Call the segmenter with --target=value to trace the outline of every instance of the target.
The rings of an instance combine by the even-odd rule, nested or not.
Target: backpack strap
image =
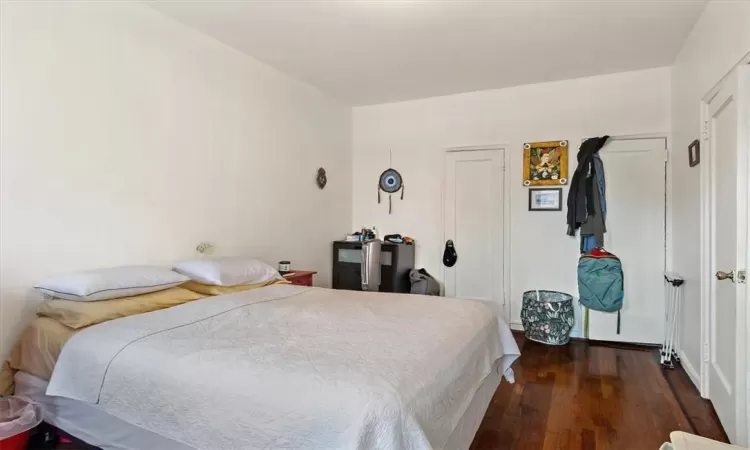
[[[621,317],[620,310],[618,310],[617,315],[617,332],[618,336],[620,334],[621,326]]]
[[[588,307],[584,307],[584,338],[587,339],[589,338],[589,309]]]

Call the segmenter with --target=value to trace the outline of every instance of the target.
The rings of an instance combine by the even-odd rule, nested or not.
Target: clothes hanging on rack
[[[603,163],[600,156],[598,152],[593,155],[594,169],[601,202],[602,213],[606,223],[607,206],[606,208],[606,190],[605,175],[604,170]]]
[[[594,213],[588,215],[584,223],[582,223],[580,231],[582,242],[590,236],[594,238],[594,248],[600,248],[604,247],[604,234],[606,231],[605,219],[603,209],[603,202],[601,197],[599,187],[592,189],[593,197]],[[594,175],[589,178],[598,178]],[[600,183],[594,181],[597,185]]]
[[[596,173],[595,155],[605,144],[610,136],[605,136],[596,138],[590,138],[583,142],[577,155],[578,165],[573,175],[567,201],[568,209],[567,213],[568,235],[574,236],[576,231],[587,219],[591,215],[595,215],[598,208],[601,214],[607,208],[597,207],[594,195],[594,190],[599,190],[599,183]],[[605,186],[602,177],[601,187]],[[603,164],[601,173],[603,177]]]
[[[598,153],[608,140],[609,135],[597,138],[590,138],[583,142],[578,153],[578,166],[573,176],[568,198],[567,233],[574,237],[576,229],[580,227],[581,255],[578,268],[579,280],[579,299],[584,308],[584,335],[588,339],[589,308],[607,312],[617,312],[617,334],[620,334],[621,320],[620,310],[624,296],[624,288],[622,267],[618,257],[601,250],[604,246],[604,234],[606,230],[606,216],[607,212],[605,175],[603,163]]]
[[[582,254],[591,252],[592,250],[596,248],[596,240],[595,236],[591,235],[586,236],[582,234],[581,239],[580,253]]]
[[[603,227],[602,232],[606,232],[606,216],[607,212],[606,193],[606,184],[603,163],[598,152],[593,155],[594,172],[597,189],[599,196],[599,201],[593,204],[600,206],[600,210]],[[603,247],[603,234],[597,237],[597,229],[593,228],[592,232],[587,232],[586,221],[581,227],[581,253],[587,253],[598,247]]]

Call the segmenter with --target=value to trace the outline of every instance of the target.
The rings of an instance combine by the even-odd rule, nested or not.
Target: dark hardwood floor
[[[709,402],[701,398],[681,369],[661,370],[656,350],[595,344],[575,340],[566,346],[554,347],[527,341],[520,335],[515,335],[523,354],[514,365],[516,381],[513,385],[503,382],[493,399],[470,450],[658,450],[671,431],[681,430],[726,442],[726,437]]]

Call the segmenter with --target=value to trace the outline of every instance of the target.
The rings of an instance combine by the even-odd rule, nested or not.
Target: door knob
[[[721,271],[717,271],[716,275],[715,275],[718,281],[729,279],[733,282],[734,282],[734,275],[735,277],[734,271],[726,272]]]

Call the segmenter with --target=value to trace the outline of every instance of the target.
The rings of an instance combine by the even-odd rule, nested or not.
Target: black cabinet
[[[414,245],[396,244],[384,242],[381,247],[381,279],[380,292],[397,292],[406,293],[410,292],[409,270],[414,269],[415,254]],[[335,289],[361,290],[361,242],[333,241],[333,273],[332,286]]]

